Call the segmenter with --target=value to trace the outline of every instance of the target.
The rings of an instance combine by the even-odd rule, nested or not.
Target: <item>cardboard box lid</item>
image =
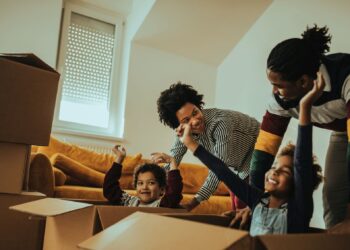
[[[85,249],[172,249],[213,249],[227,249],[232,247],[236,242],[249,237],[248,232],[231,229],[194,222],[153,214],[138,212],[131,215],[110,227],[78,245],[78,247]]]
[[[40,145],[44,146],[48,145],[50,137],[59,79],[60,74],[46,64],[33,54],[0,54],[0,115],[1,119],[0,128],[0,141],[33,145]]]
[[[61,214],[67,213],[73,211],[87,207],[94,206],[91,204],[63,200],[55,198],[46,198],[40,200],[21,204],[15,206],[11,206],[10,209],[25,213],[41,216],[55,216]]]
[[[25,65],[31,66],[53,72],[57,74],[58,74],[57,71],[52,68],[39,58],[32,53],[0,53],[0,58],[1,58],[17,62],[23,64],[27,64]]]

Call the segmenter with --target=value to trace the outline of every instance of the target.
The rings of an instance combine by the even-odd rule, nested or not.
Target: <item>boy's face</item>
[[[191,125],[192,133],[197,134],[204,132],[204,127],[205,129],[204,122],[203,114],[201,111],[197,106],[191,103],[187,103],[181,107],[176,113],[176,116],[180,124],[189,124]]]
[[[163,193],[165,189],[166,188],[160,188],[159,184],[152,172],[145,172],[143,173],[139,173],[137,180],[136,187],[137,195],[140,200],[140,203],[144,205],[147,204],[151,203],[156,200],[160,198]]]
[[[271,194],[280,198],[288,198],[292,187],[293,181],[293,171],[292,173],[293,165],[293,161],[292,157],[288,156],[281,156],[277,158],[277,163],[273,165],[269,171],[265,175],[265,190]]]

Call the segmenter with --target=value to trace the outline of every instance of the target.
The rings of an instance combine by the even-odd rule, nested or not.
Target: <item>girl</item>
[[[312,154],[312,142],[311,107],[314,102],[322,92],[324,86],[324,82],[320,73],[316,82],[315,80],[313,89],[301,99],[298,137],[297,144],[294,151],[294,146],[290,145],[286,146],[277,157],[277,163],[264,175],[259,177],[264,181],[264,186],[265,192],[246,183],[228,169],[222,161],[210,153],[203,147],[193,140],[191,134],[191,128],[192,124],[181,125],[177,128],[177,132],[180,139],[186,146],[197,157],[222,181],[242,200],[252,209],[253,214],[250,232],[252,236],[264,234],[299,233],[307,232],[313,211],[313,200],[312,196],[313,192],[317,187],[321,180],[320,173],[321,169],[319,165],[314,164]]]

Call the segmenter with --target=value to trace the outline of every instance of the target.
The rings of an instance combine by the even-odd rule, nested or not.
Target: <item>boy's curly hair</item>
[[[166,187],[167,184],[166,179],[166,172],[164,168],[158,165],[154,164],[147,163],[135,168],[134,172],[134,176],[133,180],[134,188],[136,188],[138,179],[138,177],[140,173],[151,172],[154,176],[159,185],[160,188]]]
[[[176,112],[183,106],[187,103],[192,103],[200,109],[202,109],[204,103],[202,100],[204,96],[199,94],[192,86],[179,82],[175,83],[177,84],[172,84],[169,89],[164,90],[161,94],[157,101],[157,107],[158,111],[159,119],[162,123],[174,129],[180,125],[176,116]]]
[[[322,169],[320,165],[316,163],[317,161],[317,160],[316,156],[313,156],[312,173],[312,184],[313,190],[316,190],[323,179],[322,173]],[[289,156],[293,158],[291,159],[294,159],[295,147],[295,145],[291,143],[289,143],[281,149],[277,156],[278,157],[285,156]]]

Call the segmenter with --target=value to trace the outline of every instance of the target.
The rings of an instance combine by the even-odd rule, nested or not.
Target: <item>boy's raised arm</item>
[[[105,198],[109,201],[113,203],[118,204],[121,202],[123,191],[120,187],[119,182],[120,176],[121,178],[122,168],[122,162],[123,162],[126,155],[126,151],[124,147],[122,147],[120,151],[119,146],[120,145],[115,145],[112,150],[113,152],[116,156],[115,160],[113,164],[107,173],[106,173],[103,185],[103,193]]]

